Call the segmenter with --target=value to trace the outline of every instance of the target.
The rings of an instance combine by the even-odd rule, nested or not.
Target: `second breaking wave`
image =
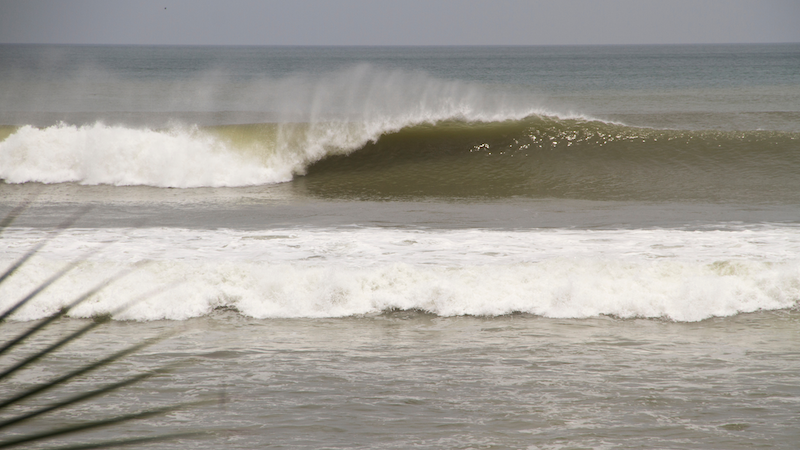
[[[520,312],[554,318],[583,318],[601,315],[693,321],[757,311],[797,309],[800,296],[800,231],[795,227],[765,226],[745,228],[732,226],[724,230],[651,229],[647,230],[588,230],[542,229],[515,231],[469,230],[405,230],[378,228],[326,229],[281,229],[260,231],[165,229],[157,228],[115,229],[69,229],[53,240],[0,289],[0,308],[7,308],[75,258],[77,251],[94,253],[65,277],[14,315],[12,320],[34,320],[59,310],[83,292],[124,270],[136,269],[105,288],[70,313],[73,317],[89,317],[108,313],[157,287],[164,290],[114,316],[121,320],[182,320],[210,314],[216,309],[231,309],[255,318],[362,316],[397,310],[417,310],[441,316],[497,316]],[[11,244],[0,260],[5,267],[47,236],[47,230],[7,229],[4,238]]]

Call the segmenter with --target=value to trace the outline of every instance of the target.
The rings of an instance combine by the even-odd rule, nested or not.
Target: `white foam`
[[[32,181],[48,183],[79,182],[83,184],[146,185],[165,187],[234,186],[272,183],[291,180],[291,171],[280,167],[266,167],[246,155],[230,151],[221,141],[194,129],[175,129],[164,131],[128,128],[97,123],[89,126],[71,126],[62,124],[42,129],[24,126],[0,144],[0,177],[13,184]]]
[[[55,240],[0,288],[0,310],[8,307],[77,255],[104,242],[112,242],[14,316],[16,320],[34,320],[59,309],[76,296],[110,276],[141,261],[150,261],[71,312],[79,318],[109,312],[138,295],[159,286],[178,285],[117,315],[117,319],[150,320],[165,319],[182,320],[210,313],[216,307],[231,307],[250,317],[336,317],[377,313],[392,309],[418,309],[441,315],[499,315],[520,311],[546,317],[583,318],[602,314],[690,321],[751,311],[796,308],[800,297],[800,230],[791,227],[723,231],[641,230],[418,231],[408,230],[356,229],[275,230],[259,232],[158,229],[69,230]],[[6,266],[42,237],[42,231],[14,228],[6,232],[0,260]]]

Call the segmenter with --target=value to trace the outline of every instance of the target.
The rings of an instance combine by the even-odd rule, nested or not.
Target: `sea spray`
[[[83,184],[146,185],[161,187],[237,186],[267,184],[286,181],[306,170],[308,165],[333,154],[350,153],[386,134],[424,123],[432,124],[447,120],[471,122],[499,122],[552,113],[541,108],[532,96],[513,95],[475,83],[439,79],[418,71],[384,70],[365,63],[316,75],[294,74],[279,78],[229,79],[223,74],[201,76],[180,82],[165,80],[152,82],[153,86],[143,88],[140,81],[129,80],[101,72],[89,74],[104,81],[91,88],[98,91],[79,97],[83,103],[70,107],[75,110],[99,111],[100,119],[90,123],[61,123],[39,127],[22,126],[0,141],[0,178],[10,183],[37,182],[79,182]],[[246,146],[236,145],[205,128],[181,119],[210,109],[247,115],[267,131]],[[41,109],[41,90],[12,85],[7,91],[11,97],[5,107],[24,111],[32,106]],[[127,110],[130,114],[165,118],[163,122],[145,126],[103,121],[104,116],[113,117]],[[63,80],[59,88],[72,98],[74,92],[86,92],[85,76],[75,76],[80,89]],[[7,82],[24,82],[18,78]]]

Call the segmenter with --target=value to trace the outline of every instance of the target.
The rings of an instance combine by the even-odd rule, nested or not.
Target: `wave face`
[[[388,198],[425,197],[550,197],[609,200],[696,200],[720,202],[763,202],[796,203],[800,201],[800,133],[773,131],[698,131],[639,128],[594,120],[537,115],[499,120],[471,117],[459,106],[459,112],[443,111],[441,120],[433,113],[368,122],[281,123],[203,127],[174,127],[162,130],[140,129],[98,124],[81,126],[58,125],[40,129],[26,125],[11,132],[0,144],[0,177],[8,183],[42,182],[46,183],[77,182],[83,184],[136,185],[179,188],[265,185],[296,180],[309,195],[325,197]]]
[[[640,128],[588,119],[565,119],[548,116],[533,116],[520,120],[485,123],[454,121],[410,127],[382,138],[349,155],[334,155],[311,166],[308,171],[307,189],[319,196],[399,197],[410,196],[502,197],[552,197],[601,200],[699,200],[719,202],[800,202],[800,180],[796,175],[800,170],[800,133],[772,131],[699,131]]]
[[[69,314],[79,318],[108,313],[140,295],[163,286],[164,292],[135,304],[115,317],[121,320],[181,320],[206,315],[219,308],[232,309],[254,318],[297,317],[335,317],[376,314],[394,310],[418,310],[442,316],[472,315],[485,316],[526,313],[555,318],[581,318],[604,315],[690,321],[754,311],[797,308],[800,297],[800,232],[795,228],[759,228],[709,231],[647,230],[418,231],[383,229],[275,230],[255,232],[172,229],[74,229],[65,231],[0,288],[0,309],[5,309],[75,257],[79,249],[99,251],[14,316],[14,320],[33,320],[54,312],[120,270],[136,267],[133,273],[107,287]],[[1,256],[4,267],[46,235],[46,231],[31,229],[9,229],[3,237],[9,244]]]

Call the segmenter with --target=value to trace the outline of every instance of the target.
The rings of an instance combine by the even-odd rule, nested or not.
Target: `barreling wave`
[[[138,129],[100,124],[77,126],[62,124],[41,129],[25,125],[14,131],[0,143],[0,177],[8,183],[42,182],[46,183],[77,182],[84,184],[143,185],[162,187],[247,186],[286,182],[304,174],[303,187],[309,194],[328,197],[367,197],[452,196],[505,197],[512,196],[634,200],[686,200],[795,202],[800,194],[799,133],[771,131],[695,131],[646,129],[582,118],[561,118],[543,115],[483,121],[450,112],[441,119],[423,116],[380,122],[334,122],[262,124],[203,127],[174,127],[162,130]]]
[[[523,119],[484,123],[453,121],[416,125],[384,136],[347,155],[332,155],[308,167],[304,188],[315,195],[395,198],[407,196],[573,198],[579,199],[656,201],[689,200],[733,202],[800,202],[800,133],[776,131],[671,130],[634,127],[597,120],[534,115]]]
[[[31,126],[0,129],[0,178],[10,183],[39,182],[77,182],[85,184],[144,185],[163,187],[241,186],[284,182],[305,171],[308,165],[333,154],[350,153],[386,134],[411,126],[448,120],[487,122],[519,119],[546,111],[531,106],[531,101],[488,89],[477,84],[436,78],[420,72],[388,71],[363,64],[342,70],[315,75],[300,74],[278,79],[235,80],[219,74],[211,80],[202,79],[146,84],[117,79],[106,73],[102,77],[114,90],[83,98],[77,103],[64,101],[63,107],[76,111],[107,110],[110,117],[127,107],[134,115],[168,117],[174,113],[178,121],[187,114],[212,115],[230,113],[237,117],[262,117],[258,125],[225,127],[168,124],[169,119],[155,126],[139,127],[106,124],[102,120],[81,126],[62,123],[42,128]],[[73,86],[68,83],[52,96],[69,94]],[[111,104],[94,104],[92,98],[115,98]],[[16,99],[21,108],[34,100]]]
[[[331,156],[350,154],[383,137],[423,123],[435,125],[438,120],[435,115],[424,114],[417,117],[386,118],[367,122],[340,121],[312,123],[274,123],[203,127],[178,125],[164,129],[134,128],[100,123],[79,126],[62,123],[44,128],[28,126],[5,130],[5,139],[0,142],[0,178],[10,183],[40,182],[47,183],[78,182],[82,184],[145,185],[160,187],[225,187],[259,185],[285,182],[305,173],[311,164]],[[459,118],[464,124],[479,123],[463,118],[463,112],[447,111],[443,119]]]

